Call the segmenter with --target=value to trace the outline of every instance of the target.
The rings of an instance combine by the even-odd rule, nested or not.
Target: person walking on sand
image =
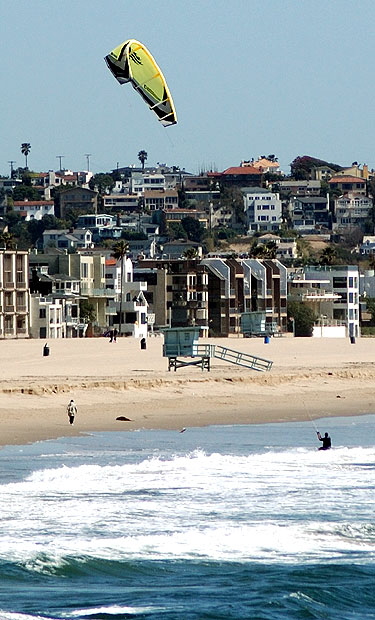
[[[77,413],[77,407],[73,399],[71,399],[67,407],[67,412],[69,420],[70,425],[73,425],[75,417],[75,416]]]
[[[317,435],[319,440],[322,441],[322,446],[318,449],[321,450],[327,450],[331,448],[331,439],[326,431],[324,437],[322,437],[319,431],[317,431]]]

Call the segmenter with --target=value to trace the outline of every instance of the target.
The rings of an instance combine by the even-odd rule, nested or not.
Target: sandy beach
[[[261,339],[236,338],[202,340],[270,360],[274,363],[270,372],[258,372],[213,358],[210,372],[194,366],[168,372],[168,360],[162,356],[163,336],[148,338],[146,350],[141,350],[139,340],[125,338],[110,344],[107,338],[56,340],[49,342],[50,356],[43,356],[44,342],[39,340],[10,340],[1,342],[2,368],[0,383],[0,418],[1,424],[0,445],[19,444],[96,431],[118,431],[142,429],[176,429],[216,424],[242,424],[310,420],[322,417],[375,413],[374,395],[375,377],[375,340],[363,338],[352,344],[349,339],[274,338],[267,344]],[[76,401],[78,412],[74,425],[69,425],[66,408],[71,397]],[[115,420],[120,416],[127,417],[129,421]]]

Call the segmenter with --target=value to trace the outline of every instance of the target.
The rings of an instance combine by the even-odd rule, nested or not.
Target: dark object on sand
[[[132,421],[132,420],[124,416],[120,416],[116,418],[116,420],[123,421]]]

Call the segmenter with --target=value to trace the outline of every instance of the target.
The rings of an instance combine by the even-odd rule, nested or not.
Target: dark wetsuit
[[[331,448],[331,439],[328,435],[327,432],[324,437],[321,437],[320,433],[318,433],[318,439],[323,443],[322,447],[319,448],[319,450],[327,450]]]

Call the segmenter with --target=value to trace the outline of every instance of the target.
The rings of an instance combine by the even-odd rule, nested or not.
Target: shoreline
[[[47,358],[42,355],[43,342],[39,340],[2,341],[3,365],[0,381],[0,447],[103,431],[132,431],[142,429],[162,429],[179,430],[183,428],[227,424],[257,424],[316,420],[322,417],[330,417],[371,414],[375,412],[374,393],[375,378],[374,344],[372,339],[358,339],[356,345],[345,339],[273,338],[268,345],[260,339],[229,338],[206,340],[211,344],[217,344],[274,361],[270,372],[258,372],[213,358],[210,373],[193,366],[169,372],[167,359],[162,356],[163,337],[154,337],[147,340],[147,350],[141,350],[139,340],[121,339],[111,344],[105,339],[54,340],[49,343],[51,353]],[[70,398],[74,398],[78,407],[78,414],[73,426],[69,425],[66,410]],[[128,417],[130,421],[115,420],[120,416]]]

